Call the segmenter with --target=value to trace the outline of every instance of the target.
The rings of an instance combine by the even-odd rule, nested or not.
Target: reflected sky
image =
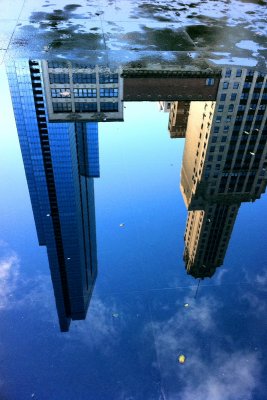
[[[1,207],[4,215],[1,219],[0,266],[0,310],[2,323],[0,349],[2,364],[0,386],[2,398],[6,400],[43,399],[152,399],[156,399],[263,400],[266,392],[266,362],[264,356],[266,345],[266,331],[263,323],[266,313],[266,194],[254,202],[243,203],[240,207],[223,263],[211,279],[207,278],[200,282],[186,273],[183,257],[187,210],[179,187],[185,139],[171,139],[168,129],[169,114],[160,111],[156,102],[124,102],[123,122],[98,122],[99,136],[100,178],[95,180],[95,203],[98,267],[99,271],[86,320],[73,321],[69,333],[60,334],[46,251],[38,245],[25,176],[10,101],[6,101],[1,112],[1,132],[10,132],[1,136],[1,163],[2,185]],[[177,361],[180,354],[187,356],[183,365]],[[8,96],[7,82],[3,76],[4,88]]]

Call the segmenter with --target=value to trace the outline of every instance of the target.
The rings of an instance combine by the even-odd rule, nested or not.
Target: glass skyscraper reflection
[[[39,245],[46,245],[60,326],[62,331],[68,331],[71,320],[85,319],[97,274],[97,260],[96,237],[94,191],[94,178],[99,176],[98,129],[98,122],[49,122],[41,63],[36,61],[21,61],[10,63],[7,68],[11,94],[20,143],[39,242]]]

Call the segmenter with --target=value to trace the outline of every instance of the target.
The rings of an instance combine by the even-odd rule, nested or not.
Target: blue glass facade
[[[24,164],[38,236],[39,244],[46,245],[61,331],[68,330],[71,319],[85,319],[97,272],[97,261],[94,196],[94,183],[93,178],[99,176],[98,135],[98,123],[49,122],[45,97],[41,66],[37,61],[20,61],[9,64],[7,69],[13,105]]]

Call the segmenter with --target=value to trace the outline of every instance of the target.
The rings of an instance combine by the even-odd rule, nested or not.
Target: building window
[[[228,89],[229,83],[227,82],[223,82],[223,89]]]
[[[258,99],[259,99],[260,95],[260,93],[253,93],[252,95],[252,99],[255,99],[253,100]],[[266,99],[267,97],[267,96],[263,94],[262,99]]]
[[[117,112],[118,110],[118,103],[116,102],[101,102],[100,105],[100,111],[102,111]]]
[[[233,85],[233,89],[238,89],[239,87],[239,83],[238,82],[234,82]]]
[[[214,85],[214,78],[207,78],[206,81],[206,85],[210,86]]]
[[[218,108],[218,112],[223,112],[224,108],[224,105],[219,105]]]
[[[219,126],[215,126],[214,129],[214,133],[218,133],[219,131]]]
[[[237,94],[236,93],[232,93],[230,99],[231,101],[235,101],[237,96]]]
[[[78,69],[91,69],[95,68],[95,65],[93,64],[85,64],[77,62],[73,62],[72,65],[73,68]]]
[[[81,102],[75,102],[75,111],[78,112],[97,112],[97,103],[91,102],[87,103]]]
[[[227,136],[222,136],[221,141],[222,142],[226,142],[227,138]]]
[[[221,161],[222,159],[222,155],[218,155],[217,157],[217,161]]]
[[[100,88],[100,97],[118,97],[118,89],[116,88]]]
[[[68,68],[68,66],[67,62],[52,61],[48,61],[48,67],[51,68]]]
[[[220,100],[221,101],[225,101],[226,97],[226,95],[224,92],[222,95],[221,93]]]
[[[237,69],[236,73],[236,77],[241,77],[242,73],[242,69]]]
[[[223,131],[226,132],[230,131],[229,130],[229,126],[227,125],[226,127],[225,125]]]
[[[72,111],[72,106],[71,102],[62,102],[54,103],[53,101],[52,106],[53,104],[53,109],[54,113],[57,113],[68,112]]]
[[[73,82],[74,84],[81,83],[92,83],[90,84],[96,83],[96,73],[90,73],[92,74],[84,73],[73,73]]]
[[[227,68],[229,69],[226,69],[225,77],[230,77],[231,75],[231,69]]]
[[[52,88],[51,91],[51,97],[54,98],[62,98],[69,97],[67,98],[71,97],[70,89],[68,88],[62,88],[58,89],[58,88],[56,89]]]
[[[230,104],[228,108],[229,113],[230,112],[233,112],[234,108],[234,105],[232,104]]]
[[[49,73],[49,76],[50,84],[61,84],[68,83],[70,82],[69,78],[69,74],[63,73],[56,73],[58,74],[53,73]]]
[[[97,89],[91,89],[86,88],[80,89],[75,88],[73,91],[74,93],[74,97],[77,98],[96,98],[97,96]]]
[[[244,100],[248,99],[248,93],[241,93],[240,99]]]
[[[217,138],[218,137],[214,136],[212,138],[212,143],[216,143],[217,142]]]
[[[219,148],[219,152],[223,152],[224,150],[224,146],[220,146]]]
[[[210,148],[210,152],[214,152],[215,150],[215,146],[211,146]]]
[[[114,83],[118,83],[118,75],[117,73],[113,74],[108,74],[100,73],[99,76],[99,83],[102,84]]]

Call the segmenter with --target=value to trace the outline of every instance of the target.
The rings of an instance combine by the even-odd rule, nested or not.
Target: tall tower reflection
[[[85,319],[97,274],[97,255],[94,192],[94,178],[99,177],[98,123],[93,121],[119,118],[118,113],[122,114],[117,101],[111,101],[110,96],[118,97],[118,91],[109,82],[118,79],[118,74],[98,71],[84,70],[80,65],[78,69],[69,71],[65,65],[52,65],[46,62],[32,61],[11,62],[7,67],[8,77],[20,143],[36,226],[39,244],[47,247],[50,269],[61,331],[68,331],[71,320]],[[97,80],[97,88],[88,87],[88,82],[75,84],[73,79],[84,80]],[[102,78],[102,88],[100,93],[99,83]],[[97,93],[97,99],[90,97]],[[74,114],[78,107],[80,114]]]
[[[239,208],[242,202],[256,201],[266,189],[267,179],[267,126],[266,122],[267,114],[267,90],[266,75],[253,70],[237,68],[225,68],[222,72],[216,102],[200,102],[190,103],[181,176],[181,191],[188,210],[188,215],[185,234],[185,245],[184,256],[187,272],[197,278],[212,277],[217,267],[223,263],[224,258]]]

